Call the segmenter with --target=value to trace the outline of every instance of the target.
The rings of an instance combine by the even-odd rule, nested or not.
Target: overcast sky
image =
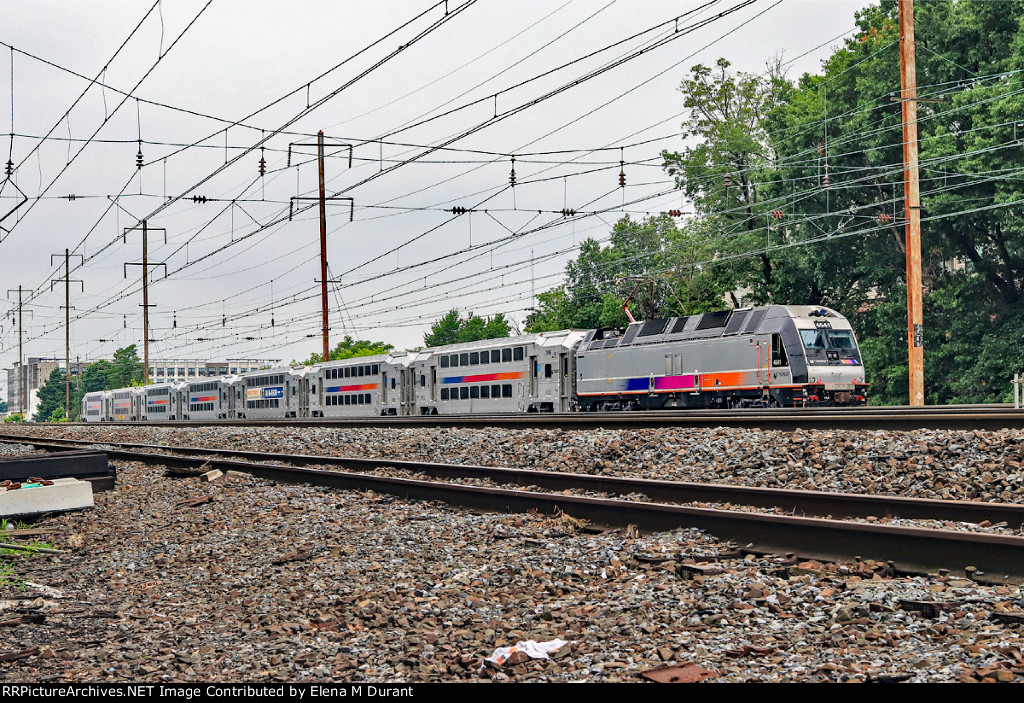
[[[142,232],[122,232],[147,218],[152,270],[150,355],[154,358],[303,358],[320,349],[319,225],[316,207],[288,216],[290,206],[311,208],[317,187],[314,134],[326,132],[328,193],[345,196],[327,207],[332,345],[346,333],[406,347],[419,346],[430,323],[453,307],[487,316],[502,311],[521,324],[534,294],[556,285],[575,247],[586,237],[603,238],[626,211],[635,217],[686,206],[671,188],[657,155],[679,148],[683,105],[677,88],[691,66],[727,57],[738,71],[762,72],[767,58],[783,53],[791,75],[818,71],[821,62],[854,28],[854,12],[868,0],[655,1],[569,0],[504,2],[452,0],[445,2],[274,2],[230,0],[107,2],[4,2],[0,57],[0,161],[10,156],[17,170],[0,192],[0,216],[29,199],[0,222],[0,267],[8,294],[0,339],[0,363],[8,367],[18,359],[17,328],[10,315],[21,284],[26,302],[24,356],[64,357],[64,286],[50,281],[63,275],[64,249],[82,255],[72,265],[72,357],[94,360],[142,339],[141,266]],[[671,37],[664,45],[576,85],[594,70]],[[556,213],[563,208],[602,213],[567,220]],[[621,146],[628,187],[617,188]],[[507,188],[514,154],[517,188]],[[454,205],[479,210],[456,218]],[[267,176],[257,174],[261,155],[266,159]],[[140,137],[144,167],[135,166]]]

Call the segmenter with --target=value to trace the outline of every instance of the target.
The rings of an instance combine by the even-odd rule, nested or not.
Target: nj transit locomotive
[[[87,422],[346,417],[592,411],[692,408],[851,406],[867,403],[867,386],[861,354],[849,321],[836,311],[820,307],[774,305],[631,323],[625,331],[607,329],[565,330],[336,361],[309,366],[260,370],[247,374],[90,393],[83,398],[82,416]]]

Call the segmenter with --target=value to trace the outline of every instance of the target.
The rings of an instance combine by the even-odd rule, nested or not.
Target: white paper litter
[[[514,652],[523,652],[533,659],[549,659],[548,653],[556,651],[569,642],[557,638],[550,641],[539,643],[533,640],[521,641],[510,647],[498,647],[486,661],[502,666]]]

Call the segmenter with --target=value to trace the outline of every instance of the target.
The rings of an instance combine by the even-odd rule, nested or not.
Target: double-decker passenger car
[[[865,405],[868,389],[861,354],[849,321],[836,311],[820,307],[771,305],[631,323],[626,329],[564,330],[343,360],[295,368],[285,367],[180,384],[166,384],[85,394],[81,415],[87,422],[177,419],[209,421],[251,418],[360,417],[395,415],[473,414],[771,406]],[[167,404],[167,411],[152,409]]]

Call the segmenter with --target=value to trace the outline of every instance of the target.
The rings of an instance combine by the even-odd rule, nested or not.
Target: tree
[[[492,318],[486,318],[478,317],[471,311],[464,319],[457,309],[453,309],[431,326],[430,332],[424,335],[424,343],[426,347],[435,347],[468,342],[479,340],[501,338],[510,336],[510,325],[502,313],[498,313]]]
[[[629,308],[636,319],[642,319],[694,314],[722,308],[726,289],[720,284],[725,279],[715,274],[713,261],[715,253],[710,235],[713,226],[705,221],[691,220],[678,226],[668,214],[637,221],[625,216],[615,224],[605,247],[592,238],[582,242],[578,257],[566,264],[566,285],[538,294],[538,306],[527,317],[526,330],[531,333],[569,328],[624,327],[629,321],[621,306],[632,291]]]
[[[333,350],[329,350],[329,360],[333,361],[357,357],[386,354],[394,350],[394,345],[366,340],[353,340],[351,336],[346,335],[344,339],[335,346]],[[291,365],[310,365],[322,362],[322,355],[314,352],[305,361],[297,363],[293,360]]]
[[[127,347],[116,350],[113,356],[112,367],[109,373],[108,389],[126,388],[141,383],[143,376],[143,370],[142,363],[138,357],[136,345],[132,344]]]
[[[687,146],[677,154],[664,153],[665,165],[701,216],[720,223],[716,261],[730,262],[715,269],[725,284],[747,286],[750,301],[829,305],[850,317],[860,337],[874,402],[907,402],[906,315],[901,113],[889,97],[899,92],[898,29],[896,0],[885,0],[856,14],[860,31],[823,62],[822,73],[787,82],[775,68],[762,78],[728,72],[728,61],[720,60],[714,69],[696,66],[681,87],[690,114],[683,126]],[[1009,378],[1024,360],[1018,344],[1024,294],[1024,210],[1020,184],[1020,115],[1024,110],[1021,69],[1024,65],[1023,0],[995,3],[943,0],[915,6],[919,95],[944,101],[918,104],[923,213],[922,262],[925,291],[925,361],[927,402],[976,402],[1009,398]]]
[[[105,390],[117,387],[110,384],[110,378],[113,366],[109,361],[101,360],[87,366],[81,370],[77,378],[72,381],[71,388],[71,418],[77,421],[80,415],[82,400],[86,393]]]
[[[8,411],[8,404],[6,400],[0,400],[0,413],[3,413]]]
[[[62,414],[66,398],[65,375],[61,369],[54,369],[48,378],[37,391],[37,409],[32,419],[37,422],[48,421],[51,414],[59,407]]]

